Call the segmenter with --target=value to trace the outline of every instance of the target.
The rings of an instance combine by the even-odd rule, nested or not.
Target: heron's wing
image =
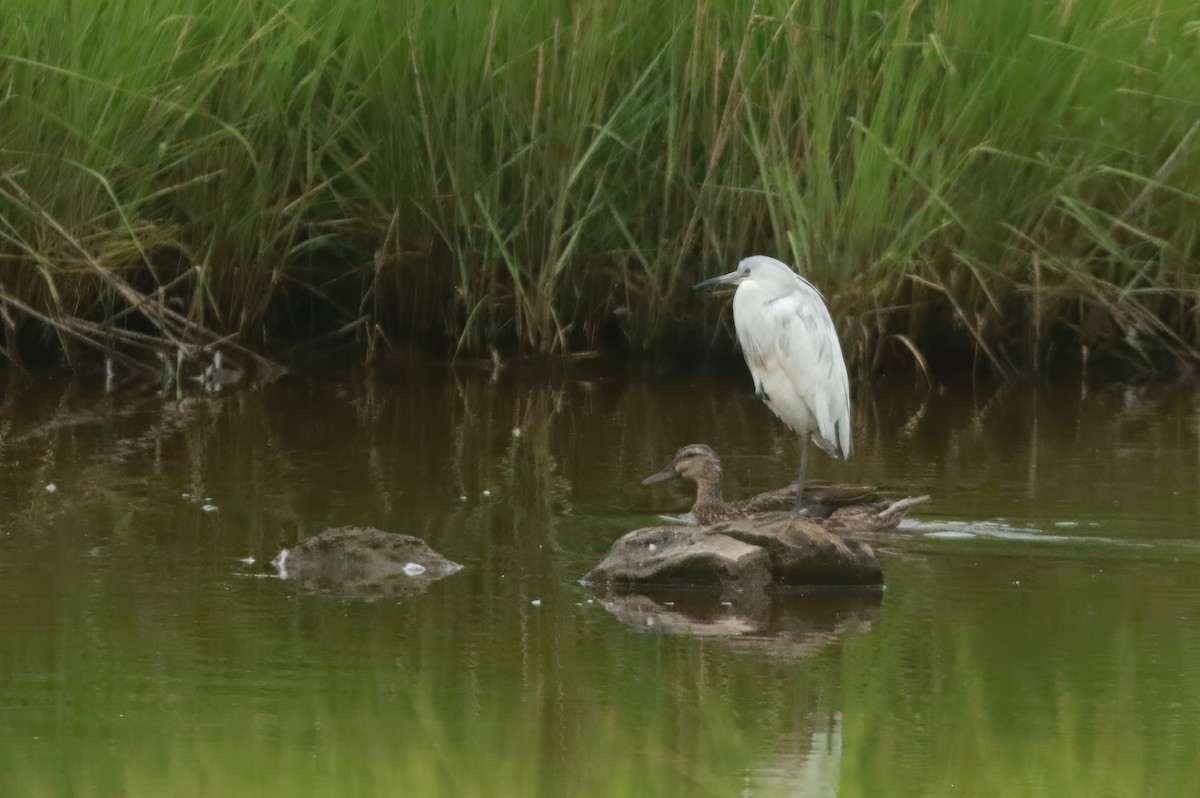
[[[836,330],[820,295],[805,282],[795,291],[783,297],[770,299],[748,296],[749,302],[735,308],[735,324],[757,391],[780,418],[795,430],[811,432],[815,442],[831,455],[848,458],[851,452],[850,411],[848,377]]]

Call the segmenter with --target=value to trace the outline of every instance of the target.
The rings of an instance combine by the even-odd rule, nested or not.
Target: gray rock
[[[784,586],[840,585],[876,586],[883,584],[882,570],[870,545],[863,541],[846,539],[831,532],[819,523],[788,513],[773,513],[715,525],[711,529],[714,534],[721,534],[768,551],[773,584]]]
[[[845,540],[813,521],[787,513],[771,513],[708,526],[692,527],[654,527],[636,530],[618,539],[604,559],[585,578],[585,582],[595,584],[684,585],[755,590],[768,585],[785,586],[831,585],[876,586],[883,584],[882,570],[870,546],[863,541]]]
[[[346,526],[326,530],[279,554],[273,562],[282,578],[295,580],[304,592],[363,599],[396,598],[415,595],[426,590],[433,582],[457,572],[463,567],[430,548],[422,539],[366,527]]]
[[[736,584],[746,589],[763,587],[771,581],[769,554],[761,547],[744,543],[726,535],[709,533],[707,527],[665,526],[640,529],[626,534],[616,541],[605,558],[584,579],[590,583],[614,583],[701,586],[715,587]]]

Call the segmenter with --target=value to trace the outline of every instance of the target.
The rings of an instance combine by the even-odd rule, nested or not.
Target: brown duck
[[[794,484],[740,501],[724,501],[723,496],[723,473],[719,456],[711,447],[703,444],[689,444],[678,450],[670,465],[641,481],[645,486],[678,477],[692,480],[697,486],[696,500],[685,519],[699,525],[709,525],[768,512],[798,510],[830,531],[846,534],[854,532],[883,531],[896,528],[908,507],[929,500],[925,497],[894,502],[879,501],[876,489],[870,486],[838,484],[822,481],[806,481],[803,486]]]

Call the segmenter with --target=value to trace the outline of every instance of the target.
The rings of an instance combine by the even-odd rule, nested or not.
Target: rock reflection
[[[596,587],[588,588],[605,609],[626,625],[642,631],[727,639],[735,648],[760,651],[789,658],[806,658],[847,634],[868,630],[879,614],[883,590],[797,590],[781,589],[720,592],[696,589],[639,587],[634,589]]]

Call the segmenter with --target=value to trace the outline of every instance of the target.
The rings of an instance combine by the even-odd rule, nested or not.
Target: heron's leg
[[[803,438],[801,442],[801,464],[799,473],[797,479],[797,496],[796,501],[793,507],[793,512],[800,512],[805,509],[805,503],[803,491],[807,472],[808,456],[808,451],[807,439]]]

